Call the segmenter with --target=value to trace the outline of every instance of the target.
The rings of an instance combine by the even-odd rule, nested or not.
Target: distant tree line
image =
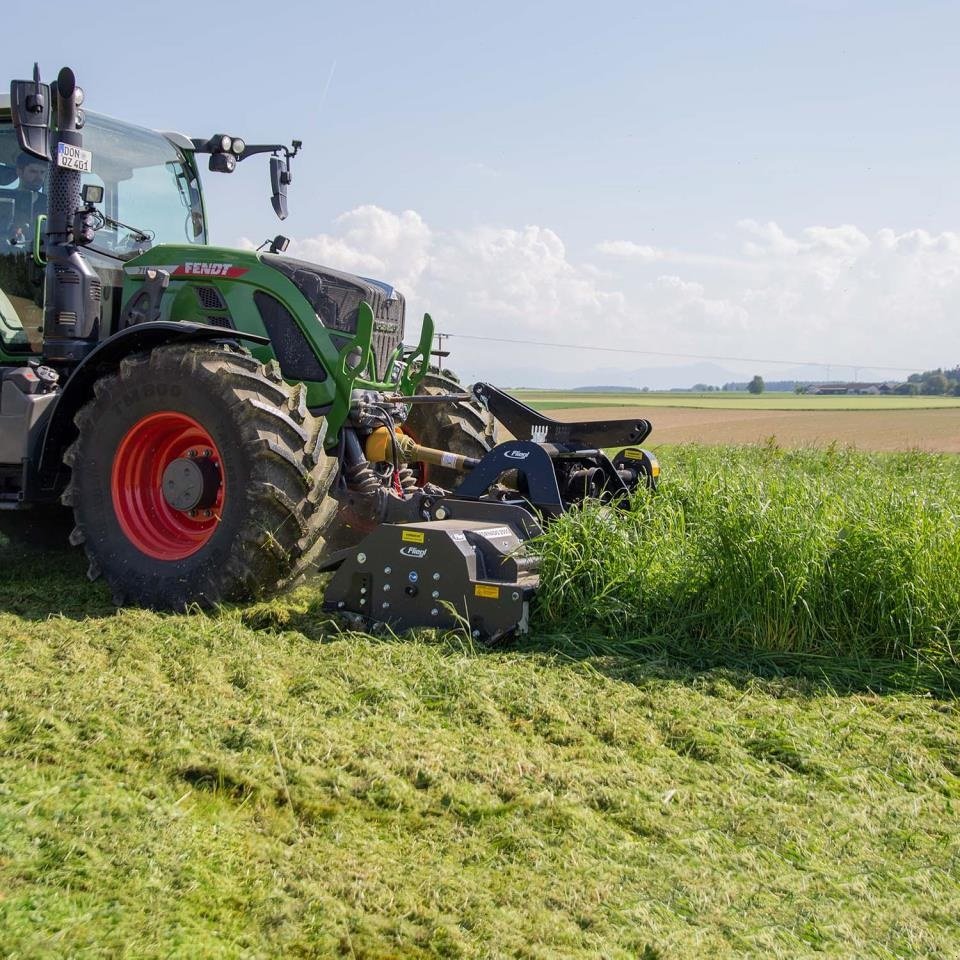
[[[907,395],[960,396],[960,365],[950,369],[940,368],[910,375],[907,380],[894,386],[894,382],[888,382],[889,389],[898,394]],[[720,386],[703,383],[697,383],[689,388],[673,388],[673,392],[749,392],[755,394],[767,391],[804,393],[808,388],[821,384],[823,381],[801,381],[795,380],[765,381],[758,375],[747,381],[738,381],[728,382]],[[622,391],[628,388],[602,388],[593,387],[576,389],[600,391],[617,390]],[[650,390],[644,386],[643,391]]]
[[[763,389],[776,392],[792,392],[806,387],[810,383],[793,380],[785,380],[781,381],[765,381]],[[750,381],[734,382],[725,383],[720,389],[723,391],[734,392],[742,392],[750,390],[750,384],[755,382],[757,379],[764,380],[759,375]]]
[[[960,365],[950,369],[939,368],[909,375],[907,380],[893,388],[893,392],[904,395],[960,396]],[[767,381],[761,389],[757,389],[757,380],[762,378],[755,377],[752,381],[732,382],[725,383],[719,390],[734,392],[750,391],[756,393],[764,389],[769,391],[802,393],[817,382],[789,380],[779,381]],[[698,383],[693,389],[699,391],[705,391],[712,388]]]
[[[907,395],[925,395],[940,396],[947,395],[960,396],[960,365],[954,368],[945,370],[940,368],[910,375],[905,383],[896,388],[896,393]]]

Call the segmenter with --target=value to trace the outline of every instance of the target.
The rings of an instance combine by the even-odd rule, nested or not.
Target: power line
[[[907,371],[917,371],[923,369],[923,364],[898,366],[878,364],[870,364],[860,361],[856,364],[850,363],[802,360],[793,359],[785,360],[765,358],[717,355],[706,355],[638,349],[634,348],[562,343],[547,341],[493,337],[455,333],[448,333],[443,335],[447,337],[478,341],[582,350],[623,354],[631,354],[679,359],[714,360],[763,364],[774,364],[819,367],[848,367],[854,369],[882,370],[898,372]]]

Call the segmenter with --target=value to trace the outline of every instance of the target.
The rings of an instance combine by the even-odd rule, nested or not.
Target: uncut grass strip
[[[548,598],[554,624],[567,612],[563,601],[574,599],[582,616],[617,633],[626,627],[652,633],[668,617],[678,641],[735,643],[738,648],[764,649],[773,646],[796,652],[829,652],[838,657],[860,648],[865,656],[886,655],[892,658],[919,653],[955,662],[952,652],[956,630],[956,581],[946,584],[954,592],[938,605],[930,600],[943,592],[944,570],[956,569],[960,542],[946,535],[952,556],[936,564],[928,555],[951,527],[922,514],[927,501],[913,490],[899,496],[890,483],[902,484],[899,467],[916,467],[909,459],[797,452],[785,458],[772,449],[724,451],[722,477],[715,451],[683,451],[687,469],[648,502],[635,503],[634,529],[649,526],[649,535],[630,543],[631,523],[607,520],[603,526],[582,516],[571,523],[563,538],[544,545],[548,569],[551,549],[560,589]],[[936,488],[941,499],[948,490],[954,504],[960,504],[956,458],[922,458],[944,472],[947,483]],[[681,519],[687,537],[679,537],[656,516],[665,506]],[[673,561],[673,583],[661,563],[641,563],[629,546]],[[844,542],[862,529],[869,539],[844,552]],[[935,483],[914,471],[908,476],[920,491]],[[861,523],[879,500],[882,523]],[[612,556],[607,542],[612,530],[622,555]],[[590,576],[574,559],[592,554]],[[822,488],[809,492],[811,476]],[[826,574],[811,577],[821,567]]]

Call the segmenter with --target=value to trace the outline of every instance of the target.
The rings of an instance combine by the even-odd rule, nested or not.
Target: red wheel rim
[[[146,555],[159,560],[176,561],[192,555],[209,541],[219,524],[224,498],[226,481],[221,455],[210,434],[194,419],[182,413],[164,411],[148,415],[133,425],[120,442],[114,457],[111,479],[111,492],[114,511],[125,535],[136,548]],[[188,512],[176,509],[167,502],[162,491],[162,480],[165,469],[175,460],[190,457],[208,457],[220,471],[215,502],[207,508]]]

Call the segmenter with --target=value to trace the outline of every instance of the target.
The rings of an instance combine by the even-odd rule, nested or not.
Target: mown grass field
[[[555,525],[543,546],[546,580],[531,635],[494,650],[479,649],[458,636],[344,634],[320,612],[318,583],[272,601],[183,616],[115,609],[74,552],[45,555],[0,545],[0,950],[5,957],[784,957],[951,957],[960,954],[960,708],[960,459],[947,456],[785,452],[772,444],[755,448],[662,450],[665,484],[626,515],[593,510]]]

